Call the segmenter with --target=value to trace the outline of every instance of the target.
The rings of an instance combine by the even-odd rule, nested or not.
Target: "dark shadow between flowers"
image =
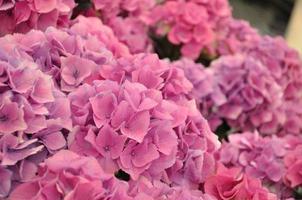
[[[128,182],[130,179],[130,175],[122,170],[121,169],[116,172],[115,173],[115,177],[120,180],[122,180]]]
[[[175,45],[169,42],[167,36],[163,37],[159,37],[152,33],[149,34],[149,35],[153,42],[153,44],[154,52],[158,55],[160,59],[168,58],[172,61],[178,60],[181,59],[181,45]],[[200,63],[204,65],[205,67],[209,67],[212,61],[216,59],[216,57],[210,56],[206,51],[202,51],[200,55],[195,61],[196,63]]]
[[[221,141],[228,141],[228,133],[231,129],[230,127],[224,119],[223,122],[223,123],[217,127],[216,131],[215,129],[215,133],[218,137],[220,142]]]

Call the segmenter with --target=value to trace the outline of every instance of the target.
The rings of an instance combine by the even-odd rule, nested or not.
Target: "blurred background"
[[[239,19],[243,19],[247,20],[263,34],[268,34],[274,36],[280,35],[285,37],[290,45],[298,50],[302,53],[302,0],[229,0],[233,8],[233,13],[235,17]]]

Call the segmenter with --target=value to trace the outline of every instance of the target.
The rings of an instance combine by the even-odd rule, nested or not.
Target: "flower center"
[[[108,145],[104,147],[104,151],[107,152],[111,149],[110,148]]]
[[[79,72],[76,68],[73,72],[73,76],[76,80],[79,76]]]

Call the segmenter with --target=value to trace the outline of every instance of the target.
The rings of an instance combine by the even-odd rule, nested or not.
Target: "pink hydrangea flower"
[[[228,169],[222,165],[218,165],[217,171],[215,175],[207,179],[205,183],[204,188],[206,193],[215,196],[218,200],[245,199],[250,199],[273,200],[277,200],[277,197],[273,193],[269,193],[269,191],[261,185],[261,180],[253,178],[245,174],[242,174],[238,168],[232,168]]]
[[[220,58],[212,63],[209,69],[206,69],[202,66],[189,61],[179,61],[174,64],[177,67],[183,68],[187,77],[195,85],[191,95],[197,99],[200,106],[201,111],[209,120],[213,130],[222,123],[222,119],[226,120],[228,124],[232,129],[231,131],[245,130],[250,131],[250,130],[259,129],[261,133],[276,133],[284,124],[284,118],[285,114],[282,108],[283,96],[283,90],[267,68],[251,56],[237,55],[231,56],[225,56]]]
[[[130,174],[132,179],[137,180],[140,176],[151,177],[158,180],[165,176],[168,182],[174,182],[182,186],[184,180],[187,187],[195,187],[206,179],[214,170],[215,162],[213,154],[219,145],[217,138],[211,131],[206,121],[200,114],[197,109],[194,101],[186,98],[185,94],[188,94],[192,87],[191,83],[186,79],[182,70],[171,66],[166,61],[160,61],[155,55],[140,54],[133,56],[125,57],[118,60],[116,65],[106,66],[101,69],[101,75],[108,80],[95,81],[92,86],[85,84],[69,94],[73,114],[73,121],[78,126],[69,137],[69,149],[84,155],[93,155],[103,164],[106,171],[112,173],[120,169]],[[110,143],[108,137],[114,139],[116,145]],[[185,176],[186,180],[179,178]]]
[[[302,150],[302,145],[300,145],[291,151],[288,151],[284,158],[284,162],[286,167],[286,173],[284,178],[286,183],[291,187],[293,188],[302,185],[302,170],[301,172],[302,166],[302,158],[301,154]]]
[[[1,26],[0,31],[0,36],[10,33],[15,32],[19,32],[24,33],[29,31],[32,29],[37,29],[44,30],[50,26],[67,26],[71,16],[72,10],[75,6],[74,0],[47,0],[49,1],[37,0],[30,1],[28,0],[24,1],[14,0],[2,0],[0,3],[0,15],[3,20],[7,26]]]
[[[167,36],[168,39],[172,44],[181,46],[181,55],[196,60],[204,49],[214,54],[213,50],[217,39],[215,35],[221,31],[219,30],[224,28],[225,21],[230,18],[230,9],[227,1],[222,0],[208,1],[186,1],[174,0],[172,1],[165,1],[161,4],[156,5],[152,11],[151,19],[152,23],[152,28],[155,29],[155,35],[160,37]]]
[[[243,170],[248,175],[262,180],[265,185],[281,199],[291,197],[291,191],[285,185],[283,180],[286,172],[286,162],[283,162],[284,157],[297,148],[298,143],[302,144],[302,137],[294,136],[289,135],[285,137],[268,136],[262,137],[256,132],[254,133],[246,132],[241,134],[231,134],[228,138],[228,142],[223,142],[217,158],[227,166],[237,167]],[[295,139],[295,143],[291,142]]]
[[[150,15],[151,9],[155,6],[156,2],[155,0],[128,0],[130,1],[116,0],[111,1],[105,0],[92,0],[93,8],[87,13],[100,17],[105,24],[110,26],[116,35],[119,40],[128,46],[131,53],[138,53],[147,52],[151,51],[151,44],[150,40],[148,36],[148,31],[151,16]]]
[[[67,146],[64,134],[69,132],[72,128],[70,104],[65,94],[60,91],[55,85],[51,76],[42,72],[42,67],[39,62],[35,62],[30,52],[30,46],[23,46],[21,40],[27,36],[17,34],[15,35],[8,35],[0,39],[0,69],[0,88],[1,88],[0,101],[0,166],[4,174],[5,182],[4,188],[1,192],[1,196],[6,196],[9,192],[16,182],[24,181],[33,177],[37,169],[37,165],[46,157],[48,153],[52,154]],[[11,172],[14,176],[8,176]],[[34,37],[32,42],[38,37]]]
[[[231,18],[226,23],[225,27],[219,32],[217,42],[216,53],[214,54],[221,55],[227,55],[239,53],[246,51],[248,49],[256,43],[261,39],[261,37],[257,30],[251,27],[249,23],[247,21],[239,20]]]
[[[16,200],[20,200],[25,198],[31,200],[35,199],[46,198],[54,200],[58,200],[62,198],[67,199],[79,200],[84,199],[92,200],[99,199],[114,199],[137,200],[147,199],[150,200],[162,200],[166,199],[171,200],[193,199],[212,200],[216,200],[215,198],[198,190],[192,190],[175,186],[170,186],[159,181],[150,181],[147,179],[143,178],[137,181],[130,181],[129,183],[118,180],[111,175],[104,172],[101,166],[95,158],[80,156],[68,150],[62,150],[53,156],[47,159],[41,164],[40,164],[37,176],[33,179],[25,182],[16,187],[10,195],[8,199]],[[3,178],[11,175],[2,170],[0,172]],[[2,185],[4,190],[6,185]]]

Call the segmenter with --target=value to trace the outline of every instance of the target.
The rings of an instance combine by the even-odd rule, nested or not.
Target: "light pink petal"
[[[158,151],[166,155],[170,155],[175,148],[176,148],[178,143],[176,134],[173,130],[173,129],[166,127],[160,128],[162,127],[158,127],[155,134],[155,144],[158,148]]]
[[[62,71],[61,75],[63,79],[67,84],[72,85],[78,85],[84,81],[84,79],[88,77],[96,66],[92,61],[76,56],[69,56],[66,58],[61,58],[62,66]]]
[[[23,69],[17,70],[10,73],[8,74],[11,76],[9,76],[12,87],[14,90],[20,93],[24,93],[26,92],[34,86],[34,83],[37,78],[37,76],[39,76],[36,70],[33,70],[29,68],[25,68]]]
[[[55,132],[42,136],[42,138],[41,138],[44,144],[48,149],[53,150],[57,150],[63,148],[66,144],[65,138],[61,132]]]
[[[102,94],[95,96],[97,97],[90,98],[90,101],[92,108],[94,116],[94,119],[97,118],[97,124],[96,122],[97,127],[101,127],[104,123],[109,121],[111,118],[111,116],[117,105],[117,101],[115,96],[111,93],[107,93],[109,94]]]
[[[34,199],[38,196],[39,196],[40,191],[40,187],[37,181],[32,183],[26,183],[19,185],[16,189],[12,191],[11,195],[9,197],[10,200],[19,200],[30,199]]]
[[[122,123],[129,119],[131,115],[132,115],[134,111],[133,110],[129,104],[129,103],[125,101],[121,101],[117,107],[112,117],[111,124],[114,128],[121,126]]]
[[[55,9],[57,5],[57,0],[33,0],[34,6],[37,12],[42,13],[47,13]]]
[[[151,143],[149,144],[145,143],[141,143],[143,144],[138,145],[135,150],[135,154],[132,159],[133,164],[137,167],[142,167],[146,165],[156,159],[159,158],[159,154],[155,145]]]
[[[16,131],[21,131],[26,129],[28,127],[27,126],[24,120],[24,114],[23,110],[18,107],[17,103],[9,103],[0,107],[0,132],[7,133],[12,133]]]
[[[121,131],[127,137],[137,141],[138,143],[142,142],[144,138],[147,133],[149,127],[150,121],[150,116],[149,111],[143,111],[138,113],[137,113],[133,116],[122,126]]]
[[[3,156],[1,164],[4,165],[14,165],[19,161],[24,159],[29,156],[36,154],[41,151],[44,147],[42,144],[41,146],[39,146],[32,148],[25,149],[21,150],[17,150],[12,152],[8,152],[5,154]]]
[[[36,81],[32,91],[31,96],[36,102],[41,103],[46,103],[54,101],[53,91],[52,85],[52,81],[51,77],[44,76],[46,77],[41,77],[38,79]]]
[[[20,165],[20,169],[19,170],[20,176],[22,180],[27,181],[31,180],[36,174],[38,170],[38,166],[34,163],[30,161],[24,160],[23,160]]]

